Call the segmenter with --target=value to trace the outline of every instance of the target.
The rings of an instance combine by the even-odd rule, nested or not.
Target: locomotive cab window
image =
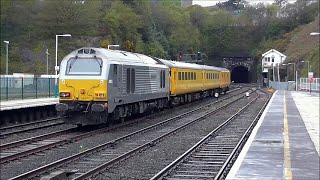
[[[102,68],[103,62],[101,59],[97,58],[70,58],[67,63],[66,75],[91,75],[93,76],[97,75],[101,75]]]

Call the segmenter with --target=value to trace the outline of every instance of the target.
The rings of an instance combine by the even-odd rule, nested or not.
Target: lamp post
[[[110,49],[110,47],[119,47],[119,45],[108,45],[108,49]]]
[[[71,37],[71,34],[63,34],[59,35],[56,35],[56,49],[55,64],[55,88],[54,90],[55,92],[54,93],[56,98],[58,95],[58,87],[57,78],[59,66],[58,65],[58,37]]]
[[[47,61],[47,66],[46,73],[48,76],[49,63],[49,55],[50,55],[48,51],[48,49],[46,49]]]
[[[6,75],[8,75],[8,51],[9,41],[4,41],[6,44]]]
[[[307,62],[308,68],[308,73],[307,74],[309,74],[310,70],[310,68],[309,61],[300,61],[303,62]],[[307,75],[307,76],[308,76],[309,75]]]
[[[309,74],[310,70],[309,61],[300,61],[303,62],[307,62],[308,68],[307,78],[309,79],[309,84],[310,92],[311,94],[311,79],[309,78]],[[310,33],[310,35],[311,35],[311,34]]]
[[[291,65],[292,64],[294,68],[294,72],[293,72],[295,83],[295,89],[297,92],[297,74],[295,66],[295,63],[288,63],[288,65]]]

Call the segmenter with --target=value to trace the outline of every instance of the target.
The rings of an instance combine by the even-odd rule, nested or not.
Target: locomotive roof
[[[192,63],[188,63],[176,61],[166,60],[162,59],[154,58],[141,54],[118,50],[113,50],[102,48],[87,47],[83,47],[72,52],[63,59],[69,59],[70,57],[79,55],[86,56],[99,55],[108,59],[113,62],[138,64],[147,64],[150,66],[159,67],[163,66],[162,67],[166,66],[172,68],[183,68],[188,69],[205,70],[226,71],[230,71],[227,69],[213,66],[201,65]]]
[[[81,56],[79,55],[86,56],[99,55],[111,61],[115,62],[124,63],[143,64],[147,64],[157,66],[165,66],[162,62],[158,60],[142,54],[118,50],[113,50],[102,48],[87,47],[83,47],[72,52],[65,58],[68,59],[73,56]]]

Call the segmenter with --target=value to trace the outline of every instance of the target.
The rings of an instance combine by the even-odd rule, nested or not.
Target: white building
[[[262,73],[268,72],[268,69],[270,69],[274,66],[279,66],[277,65],[283,63],[286,58],[286,56],[278,51],[274,49],[272,49],[262,54]]]

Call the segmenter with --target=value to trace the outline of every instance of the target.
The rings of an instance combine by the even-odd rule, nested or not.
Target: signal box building
[[[262,72],[263,82],[263,86],[267,86],[268,82],[268,81],[270,78],[269,76],[268,78],[268,73],[271,68],[272,71],[273,67],[276,67],[284,62],[286,58],[286,56],[278,51],[274,49],[272,49],[262,54],[262,61],[261,59],[262,67]]]

